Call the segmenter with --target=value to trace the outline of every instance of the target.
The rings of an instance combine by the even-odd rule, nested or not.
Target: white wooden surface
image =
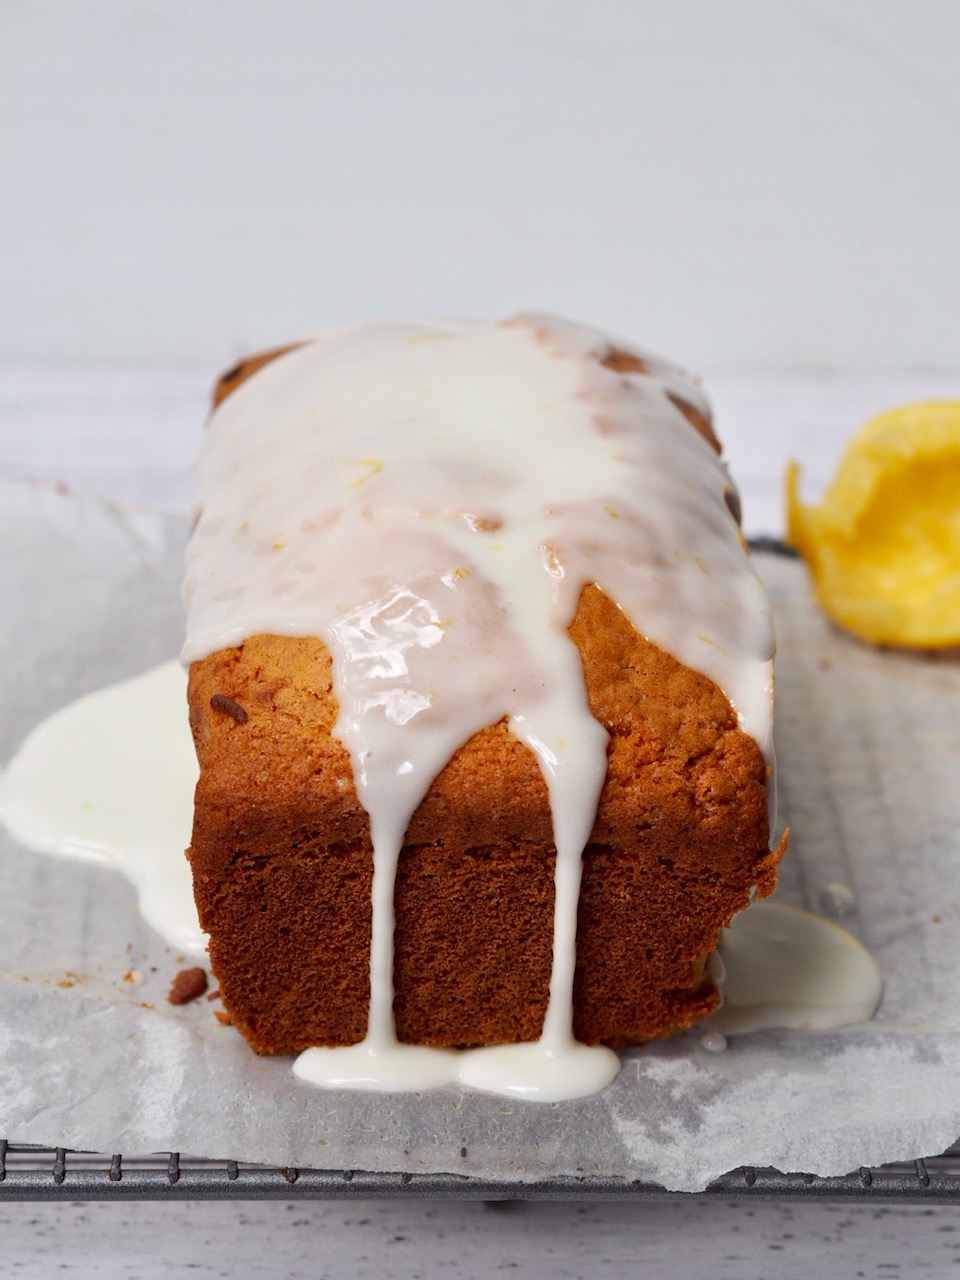
[[[519,1273],[536,1280],[644,1275],[654,1280],[709,1274],[712,1280],[829,1275],[905,1277],[953,1275],[960,1264],[960,1208],[713,1202],[692,1199],[662,1204],[522,1205],[490,1209],[479,1204],[374,1202],[0,1204],[0,1274],[39,1280],[53,1275],[139,1280],[182,1275],[272,1277],[477,1277]],[[206,380],[179,376],[104,375],[0,369],[0,472],[92,489],[102,494],[186,510],[189,470],[205,408]],[[778,532],[782,526],[779,488],[785,457],[796,456],[806,463],[813,489],[829,473],[843,440],[866,415],[911,398],[960,395],[960,375],[950,378],[714,379],[709,385],[745,500],[748,532]]]
[[[713,1280],[815,1280],[825,1277],[864,1277],[868,1280],[908,1280],[955,1275],[960,1261],[960,1210],[796,1204],[684,1203],[621,1205],[518,1204],[496,1209],[479,1204],[335,1202],[241,1204],[140,1204],[14,1205],[0,1209],[1,1273],[19,1280],[49,1280],[55,1276],[124,1280],[231,1277],[255,1280],[410,1280],[445,1277],[467,1280],[513,1275],[521,1280],[680,1280],[701,1275]]]

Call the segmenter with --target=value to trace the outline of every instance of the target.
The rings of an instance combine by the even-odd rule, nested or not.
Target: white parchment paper
[[[874,651],[834,630],[810,601],[804,569],[796,562],[761,554],[757,562],[774,600],[779,638],[777,737],[780,768],[780,819],[794,831],[777,896],[817,911],[823,887],[836,880],[852,886],[860,909],[844,922],[877,957],[886,981],[884,1001],[872,1024],[833,1033],[769,1032],[734,1039],[726,1053],[707,1053],[695,1033],[628,1053],[619,1079],[595,1099],[552,1105],[525,1104],[453,1089],[417,1096],[369,1095],[316,1091],[294,1079],[288,1059],[260,1059],[214,1017],[215,1003],[170,1007],[165,994],[183,961],[137,916],[133,890],[115,873],[30,854],[0,834],[0,1135],[15,1141],[106,1152],[172,1150],[213,1158],[318,1168],[458,1173],[520,1181],[555,1175],[599,1175],[656,1181],[671,1189],[698,1191],[723,1171],[745,1164],[834,1176],[861,1166],[936,1154],[960,1135],[960,1014],[954,969],[960,954],[960,656]],[[0,480],[0,761],[40,718],[77,696],[176,654],[183,624],[178,592],[186,530],[180,522],[33,485]],[[145,976],[140,986],[123,979],[132,969]]]

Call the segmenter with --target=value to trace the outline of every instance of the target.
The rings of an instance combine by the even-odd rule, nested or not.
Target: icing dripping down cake
[[[197,506],[186,577],[190,717],[201,769],[189,859],[213,968],[232,1021],[259,1053],[330,1049],[319,1074],[336,1083],[418,1087],[445,1078],[436,1050],[524,1044],[530,1061],[583,1063],[582,1045],[616,1047],[663,1037],[710,1014],[720,999],[707,960],[732,915],[774,888],[778,852],[770,853],[772,646],[770,614],[738,528],[734,493],[698,386],[683,372],[597,332],[548,317],[523,315],[502,323],[397,322],[337,330],[239,366],[221,381],[197,468]]]

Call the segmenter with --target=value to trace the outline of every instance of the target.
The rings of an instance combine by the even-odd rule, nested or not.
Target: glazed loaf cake
[[[661,1038],[710,1014],[720,998],[707,960],[732,916],[774,887],[778,854],[769,850],[771,627],[732,509],[734,498],[700,392],[684,374],[594,332],[539,316],[497,324],[398,324],[340,331],[241,365],[222,380],[198,471],[198,514],[187,578],[190,719],[201,769],[189,858],[212,967],[233,1023],[260,1054],[384,1041],[457,1048],[549,1040],[618,1046]]]

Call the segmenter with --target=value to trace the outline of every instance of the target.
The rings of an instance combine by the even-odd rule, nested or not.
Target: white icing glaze
[[[722,933],[719,945],[726,973],[721,1008],[702,1024],[705,1030],[730,1035],[769,1028],[832,1029],[866,1021],[874,1014],[882,993],[882,978],[875,960],[849,933],[828,920],[799,909],[762,902],[753,904]]]
[[[819,895],[819,905],[824,914],[838,918],[842,918],[853,914],[857,908],[856,896],[850,886],[842,882],[834,881],[825,885]]]
[[[147,919],[176,949],[203,949],[184,851],[190,827],[196,764],[184,710],[185,672],[173,662],[76,701],[36,727],[0,777],[0,819],[16,839],[36,850],[95,862],[118,869],[137,886],[140,908]],[[724,1035],[777,1026],[829,1028],[871,1017],[882,985],[875,964],[849,932],[805,912],[760,902],[745,910],[720,937],[720,956],[711,957],[710,976],[724,979],[724,1008],[702,1025],[704,1049],[717,1050]],[[458,1053],[394,1045],[308,1050],[296,1060],[294,1071],[304,1080],[333,1087],[415,1089],[454,1082],[509,1096],[553,1102],[603,1089],[616,1073],[619,1059],[609,1051],[566,1045],[556,1054],[542,1044],[504,1046]]]
[[[375,767],[394,785],[396,759],[406,761],[412,731],[435,746],[406,773],[402,792],[421,794],[457,745],[496,714],[529,715],[531,738],[561,686],[582,687],[578,656],[566,636],[584,582],[598,582],[649,638],[724,689],[749,733],[770,753],[772,631],[767,603],[725,502],[731,483],[723,463],[671,400],[674,395],[709,413],[699,390],[678,371],[641,352],[650,373],[617,373],[598,363],[612,342],[595,331],[538,316],[496,325],[460,322],[376,325],[331,332],[273,361],[232,394],[212,417],[197,471],[198,524],[187,557],[188,634],[183,656],[186,663],[255,634],[320,635],[332,649],[349,708],[341,713],[344,738],[358,737],[360,784],[377,785],[363,751],[369,734],[391,747],[391,760]],[[471,689],[456,678],[468,663]]]
[[[542,1039],[536,1042],[495,1046],[459,1051],[432,1049],[397,1043],[374,1047],[368,1042],[345,1048],[310,1048],[301,1053],[294,1063],[294,1073],[305,1082],[320,1087],[416,1092],[444,1085],[459,1085],[504,1096],[538,1102],[560,1102],[590,1095],[604,1089],[619,1073],[620,1061],[616,1053],[603,1047],[590,1047],[572,1040],[552,1048]]]
[[[677,397],[708,415],[702,396],[686,375],[644,354],[644,373],[618,373],[600,363],[613,344],[592,330],[544,317],[523,317],[498,325],[458,322],[392,323],[327,333],[273,362],[233,393],[213,416],[197,469],[198,520],[187,558],[188,634],[183,656],[187,663],[258,633],[321,637],[331,651],[340,716],[335,730],[350,752],[359,798],[369,814],[374,857],[371,993],[367,1039],[359,1049],[335,1051],[339,1084],[355,1058],[358,1085],[398,1050],[393,1029],[393,893],[397,862],[410,818],[438,772],[470,736],[507,715],[511,729],[536,755],[549,790],[557,854],[553,965],[549,1005],[538,1050],[541,1059],[589,1053],[571,1037],[572,992],[581,861],[606,769],[607,734],[589,713],[579,654],[567,635],[584,584],[596,581],[647,637],[720,685],[771,763],[772,637],[768,606],[727,505],[730,483],[724,464],[674,403]]]
[[[17,840],[36,851],[67,856],[121,870],[137,889],[140,910],[149,923],[177,949],[203,954],[207,940],[198,923],[186,853],[190,838],[198,766],[186,720],[186,680],[180,664],[171,661],[144,674],[79,699],[48,718],[33,730],[0,776],[0,820]]]

